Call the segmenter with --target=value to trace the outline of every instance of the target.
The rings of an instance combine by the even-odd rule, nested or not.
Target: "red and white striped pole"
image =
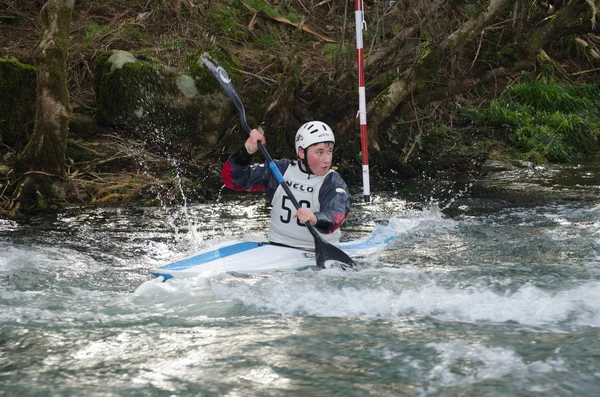
[[[362,31],[366,29],[366,23],[364,19],[364,11],[363,0],[355,0],[355,19],[356,41],[358,65],[359,93],[359,110],[358,115],[360,119],[361,146],[362,158],[362,166],[363,194],[365,202],[370,202],[370,185],[369,176],[368,153],[366,110],[366,103],[363,54],[363,38]]]

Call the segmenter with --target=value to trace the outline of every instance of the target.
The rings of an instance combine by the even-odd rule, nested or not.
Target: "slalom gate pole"
[[[358,89],[359,95],[359,108],[358,115],[360,119],[361,148],[362,156],[362,168],[363,190],[364,202],[370,202],[370,185],[369,176],[368,153],[367,127],[366,110],[365,82],[364,75],[363,44],[363,38],[362,31],[366,29],[366,22],[364,19],[364,9],[363,0],[355,0],[355,20],[356,40],[358,67],[358,73],[359,85]]]

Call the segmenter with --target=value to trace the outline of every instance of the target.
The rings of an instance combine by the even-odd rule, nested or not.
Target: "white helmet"
[[[298,154],[298,150],[301,146],[305,150],[311,145],[324,142],[330,142],[335,143],[335,138],[332,129],[325,123],[318,121],[311,121],[302,125],[297,131],[295,141],[296,151]]]

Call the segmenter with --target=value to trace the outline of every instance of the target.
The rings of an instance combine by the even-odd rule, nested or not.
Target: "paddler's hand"
[[[265,139],[261,129],[259,128],[260,129],[255,129],[251,130],[250,134],[246,141],[245,142],[245,147],[248,153],[252,154],[258,151],[258,141],[262,141],[263,144],[265,144]]]
[[[314,213],[308,208],[301,208],[297,210],[297,211],[293,216],[294,218],[298,218],[298,220],[302,223],[310,222],[312,225],[316,225],[317,221],[317,219]]]

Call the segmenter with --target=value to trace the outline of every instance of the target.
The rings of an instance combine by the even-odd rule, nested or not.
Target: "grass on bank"
[[[491,102],[488,110],[482,111],[471,108],[460,108],[458,113],[467,121],[473,122],[479,129],[503,129],[508,133],[509,143],[522,155],[523,159],[540,163],[552,162],[559,163],[572,162],[598,149],[598,136],[600,132],[600,84],[587,84],[566,86],[556,82],[544,83],[533,81],[512,86],[497,99]]]

